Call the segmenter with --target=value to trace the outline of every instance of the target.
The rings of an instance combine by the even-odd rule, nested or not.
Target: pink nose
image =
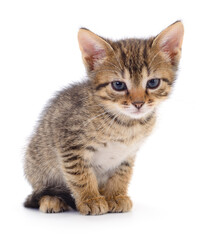
[[[135,101],[137,102],[132,102],[132,103],[138,110],[143,106],[145,102],[141,101]]]

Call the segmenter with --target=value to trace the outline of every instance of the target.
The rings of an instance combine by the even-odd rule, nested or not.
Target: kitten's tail
[[[29,195],[24,203],[24,206],[27,208],[39,208],[39,202],[42,197],[47,195],[50,196],[55,196],[60,198],[68,205],[73,209],[77,210],[76,209],[75,201],[67,187],[55,186],[49,186],[39,191],[35,191],[30,195]]]

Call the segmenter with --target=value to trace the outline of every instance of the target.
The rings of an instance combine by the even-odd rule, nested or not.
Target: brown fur
[[[44,212],[45,213],[57,213],[65,211],[69,209],[69,206],[60,199],[56,197],[48,196],[47,195],[42,197],[39,203],[40,207],[39,206],[40,211]]]
[[[127,194],[128,185],[132,175],[132,170],[136,152],[140,143],[151,133],[156,119],[156,106],[168,96],[175,78],[180,56],[182,36],[176,47],[171,43],[162,40],[177,27],[182,34],[182,25],[180,21],[165,30],[155,38],[143,39],[130,39],[115,41],[104,39],[85,29],[79,30],[79,41],[84,63],[87,69],[88,80],[66,88],[53,98],[43,113],[38,126],[33,134],[25,155],[25,174],[34,191],[25,203],[27,207],[39,206],[42,212],[58,212],[62,209],[67,210],[68,196],[75,198],[76,208],[83,214],[103,214],[107,212],[125,212],[131,209],[132,203]],[[139,118],[133,118],[120,112],[125,111],[136,102],[141,102],[151,111]],[[117,93],[111,86],[111,82],[116,79],[129,85],[127,91]],[[146,88],[147,79],[161,78],[159,89],[151,90]],[[128,149],[123,159],[119,159],[118,154],[111,154],[119,149],[119,153]],[[111,161],[111,167],[107,162],[103,162],[102,153],[107,161]],[[48,194],[42,189],[51,189]],[[58,189],[65,190],[58,195]],[[64,192],[65,197],[61,197]]]

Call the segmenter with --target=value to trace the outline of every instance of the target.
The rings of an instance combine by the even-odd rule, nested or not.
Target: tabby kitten
[[[178,21],[167,28],[157,36],[146,39],[126,39],[118,41],[113,41],[101,37],[84,28],[80,29],[78,35],[79,44],[88,77],[86,81],[68,87],[62,91],[53,99],[45,110],[34,134],[31,139],[25,155],[25,175],[33,188],[33,192],[26,200],[25,207],[39,208],[43,212],[51,213],[64,211],[73,208],[84,214],[96,215],[111,212],[128,212],[133,205],[127,194],[128,185],[131,178],[135,155],[143,141],[151,132],[156,120],[156,109],[160,102],[167,98],[174,82],[180,57],[184,30],[182,22]]]

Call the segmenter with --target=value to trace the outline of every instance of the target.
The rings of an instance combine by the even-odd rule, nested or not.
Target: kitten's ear
[[[170,60],[172,64],[174,64],[178,62],[180,58],[182,45],[184,32],[184,28],[182,22],[180,21],[178,21],[176,22],[165,29],[156,37],[153,43],[153,45],[157,46],[160,51],[164,53],[168,60]]]
[[[81,28],[78,33],[78,39],[80,50],[81,50],[84,63],[88,71],[94,70],[97,65],[102,63],[106,58],[112,50],[112,48],[109,43],[108,43],[103,39],[87,29]]]

